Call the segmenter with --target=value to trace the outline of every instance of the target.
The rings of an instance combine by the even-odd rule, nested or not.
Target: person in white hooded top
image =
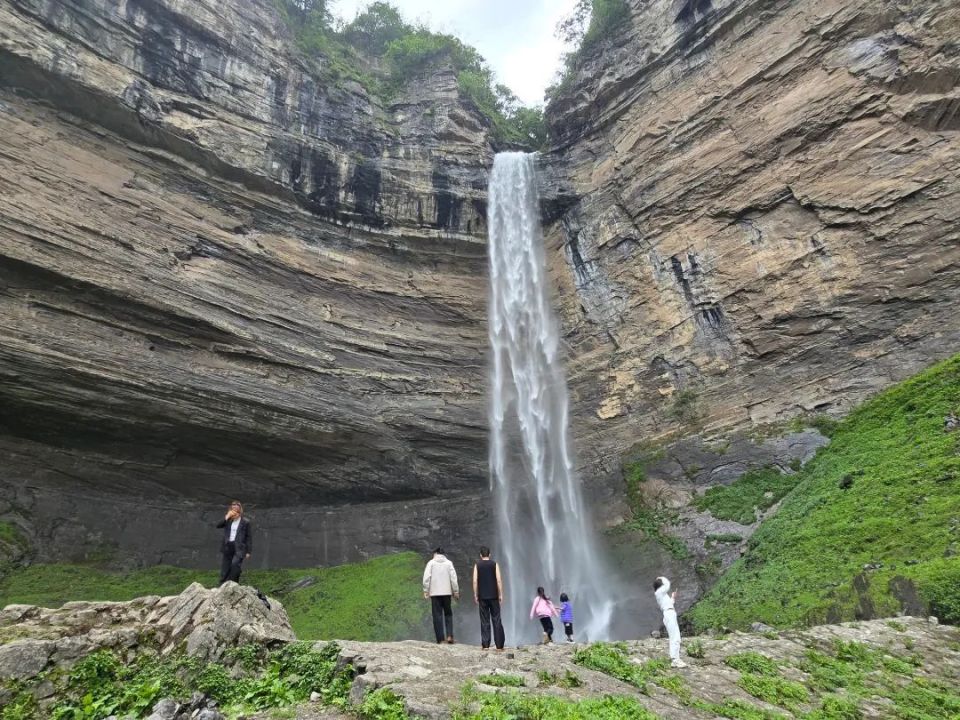
[[[452,563],[444,556],[442,547],[438,547],[434,552],[433,558],[427,563],[423,577],[422,586],[424,597],[431,600],[433,624],[437,643],[442,643],[445,637],[447,643],[454,644],[453,633],[452,610],[451,596],[459,600],[459,589],[456,571]]]
[[[671,585],[669,579],[661,576],[656,578],[654,582],[655,597],[663,615],[663,622],[669,638],[669,653],[671,660],[671,666],[677,668],[684,668],[689,666],[680,659],[680,644],[681,638],[676,611],[674,605],[676,592],[670,593]]]

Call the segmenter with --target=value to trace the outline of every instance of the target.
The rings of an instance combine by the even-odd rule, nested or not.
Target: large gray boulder
[[[273,598],[264,603],[255,589],[230,582],[218,588],[208,589],[195,582],[177,596],[140,598],[127,602],[70,602],[55,610],[14,604],[0,611],[0,680],[32,678],[51,666],[69,667],[78,659],[99,649],[113,649],[128,658],[146,646],[166,654],[182,647],[191,655],[207,661],[220,660],[229,649],[250,643],[268,646],[296,640],[282,604]]]

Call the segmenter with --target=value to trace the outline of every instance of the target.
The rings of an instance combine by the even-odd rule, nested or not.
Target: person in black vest
[[[491,622],[493,627],[493,637],[497,651],[503,651],[505,639],[501,618],[501,604],[503,600],[503,587],[501,575],[498,563],[490,559],[490,549],[484,546],[479,549],[480,558],[475,565],[473,573],[473,587],[475,602],[479,607],[481,627],[481,644],[483,649],[489,649],[491,638]]]
[[[227,581],[239,582],[243,561],[248,558],[252,552],[252,534],[249,520],[244,519],[242,504],[236,500],[231,503],[223,521],[219,522],[216,527],[224,530],[221,546],[222,559],[219,585]]]

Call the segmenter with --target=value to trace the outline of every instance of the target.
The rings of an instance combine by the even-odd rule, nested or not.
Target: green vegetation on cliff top
[[[960,432],[946,430],[944,418],[960,410],[960,356],[953,357],[871,399],[838,424],[830,444],[792,478],[795,484],[776,516],[766,521],[750,539],[747,552],[687,615],[697,629],[720,627],[744,628],[757,621],[783,627],[896,614],[904,604],[926,603],[941,620],[960,623]]]
[[[404,87],[429,72],[447,68],[456,73],[459,90],[490,123],[492,137],[496,143],[535,150],[546,143],[546,129],[541,108],[524,106],[509,88],[496,82],[492,71],[478,51],[452,35],[434,32],[424,25],[407,23],[395,6],[387,2],[372,2],[352,21],[340,27],[335,25],[328,0],[275,0],[278,9],[307,58],[323,57],[323,71],[336,81],[342,78],[357,81],[372,95],[388,100]]]
[[[255,570],[244,571],[241,581],[281,600],[299,639],[386,640],[425,637],[427,606],[421,597],[420,584],[423,562],[415,553],[408,552],[379,557],[366,562],[326,568]],[[15,603],[55,607],[74,600],[123,601],[146,595],[175,595],[194,581],[209,587],[216,585],[217,572],[159,566],[127,573],[116,573],[86,565],[38,564],[13,570],[0,581],[0,607]]]

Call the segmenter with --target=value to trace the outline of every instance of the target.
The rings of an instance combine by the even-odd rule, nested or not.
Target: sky
[[[542,104],[544,91],[553,80],[565,48],[554,35],[556,24],[573,10],[577,0],[391,0],[407,21],[423,21],[433,30],[453,34],[479,50],[495,72],[497,81],[506,85],[526,104]],[[348,22],[372,0],[334,0],[333,13]]]

